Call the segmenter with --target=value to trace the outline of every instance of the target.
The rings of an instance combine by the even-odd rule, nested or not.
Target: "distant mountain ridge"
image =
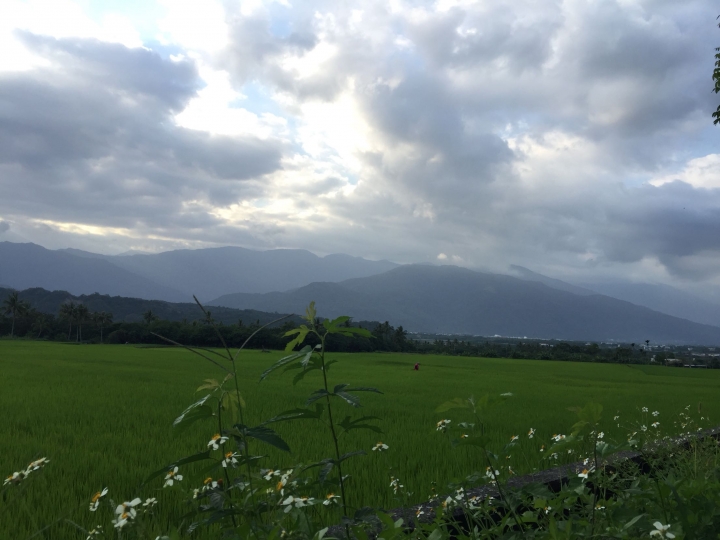
[[[280,293],[226,295],[211,301],[211,305],[268,311],[300,313],[311,300],[316,300],[319,314],[330,317],[346,314],[358,319],[389,320],[412,331],[580,340],[641,342],[647,339],[659,343],[720,344],[720,328],[692,322],[599,294],[581,295],[552,288],[542,283],[504,275],[482,273],[453,266],[438,266],[405,265],[376,276],[348,280],[338,283],[314,283],[291,291]]]
[[[38,245],[0,242],[0,282],[17,289],[40,287],[50,290],[66,290],[73,294],[89,294],[96,293],[169,301],[191,301],[193,294],[203,301],[233,292],[266,292],[296,288],[314,281],[337,281],[382,273],[399,265],[389,261],[374,261],[342,254],[334,254],[320,257],[308,251],[284,249],[258,251],[235,247],[212,248],[193,250],[178,250],[155,254],[126,254],[115,256],[102,255],[75,249],[49,250]]]
[[[174,303],[156,300],[149,300],[96,294],[75,296],[65,291],[50,291],[40,288],[31,288],[19,292],[20,299],[29,303],[31,307],[42,313],[57,315],[62,304],[71,301],[84,304],[92,312],[106,311],[113,314],[115,322],[142,322],[144,313],[150,310],[162,320],[177,321],[188,320],[186,321],[200,320],[204,318],[202,311],[195,303]],[[241,310],[219,307],[208,308],[214,320],[226,324],[237,324],[241,319],[246,326],[258,322],[263,325],[283,316],[283,314],[265,312],[254,310]],[[13,290],[0,287],[0,300],[4,299]],[[289,318],[290,322],[299,323],[300,317],[294,316]]]

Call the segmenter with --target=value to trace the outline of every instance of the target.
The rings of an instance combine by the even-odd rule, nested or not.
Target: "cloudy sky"
[[[32,241],[50,248],[74,247],[105,253],[230,245],[258,248],[304,248],[320,254],[339,252],[403,262],[437,261],[497,271],[515,263],[552,276],[579,279],[622,278],[678,284],[720,285],[720,129],[710,118],[720,100],[711,90],[714,48],[720,44],[715,1],[647,0],[318,1],[107,0],[4,0],[0,5],[0,241]]]

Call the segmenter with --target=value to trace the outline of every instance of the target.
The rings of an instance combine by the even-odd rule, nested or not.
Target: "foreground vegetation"
[[[363,400],[363,414],[383,419],[365,422],[386,432],[350,431],[341,443],[348,450],[363,450],[369,454],[346,461],[348,509],[368,506],[389,508],[424,501],[434,494],[448,492],[447,482],[463,483],[472,470],[482,473],[468,483],[487,483],[484,449],[496,456],[500,483],[510,476],[577,459],[584,450],[578,445],[551,452],[554,434],[567,433],[577,418],[566,408],[591,401],[602,404],[604,440],[627,441],[628,432],[641,431],[641,426],[659,435],[684,428],[687,404],[692,404],[693,422],[705,424],[718,416],[716,373],[653,367],[489,359],[475,359],[376,353],[372,354],[330,354],[330,360],[339,360],[330,372],[334,382],[352,382],[361,387],[382,383],[383,395],[368,393]],[[146,537],[153,538],[182,524],[180,516],[193,507],[193,488],[202,488],[205,477],[223,478],[219,450],[214,470],[208,471],[202,462],[179,467],[183,480],[163,489],[166,471],[147,485],[140,485],[151,472],[182,457],[207,450],[207,442],[217,430],[217,417],[182,434],[170,427],[173,419],[193,400],[194,390],[214,367],[182,349],[68,345],[23,341],[0,341],[0,356],[9,385],[0,396],[5,414],[0,421],[5,438],[0,441],[0,468],[13,472],[32,459],[50,456],[50,466],[19,484],[4,487],[0,528],[9,538],[22,538],[51,525],[39,538],[84,538],[73,522],[89,531],[97,524],[112,532],[114,512],[88,514],[90,495],[108,485],[114,502],[131,501],[137,496],[157,498],[157,505],[144,521]],[[246,425],[256,425],[288,409],[299,408],[322,379],[317,371],[293,387],[289,379],[270,377],[259,385],[259,375],[282,355],[245,350],[237,359]],[[253,446],[254,452],[268,456],[257,463],[255,488],[274,488],[282,477],[265,480],[266,468],[284,468],[301,462],[310,463],[334,455],[332,437],[307,421],[272,425],[292,449],[291,455],[269,445]],[[435,413],[437,405],[461,396],[497,396],[510,391],[515,395],[483,419],[483,447],[449,448],[447,437],[437,431],[436,423],[453,413]],[[339,504],[310,506],[312,522],[319,525],[340,522],[343,512]],[[195,532],[196,537],[218,538],[218,524]],[[341,402],[338,422],[352,411]],[[339,486],[324,485],[322,498]],[[240,462],[245,446],[234,447]],[[455,427],[468,411],[461,409]],[[292,506],[291,517],[304,509]],[[660,413],[654,419],[643,408]],[[420,371],[412,371],[413,363],[420,362]],[[401,479],[391,488],[391,477]],[[388,449],[377,447],[379,438]],[[183,531],[193,519],[186,518]]]

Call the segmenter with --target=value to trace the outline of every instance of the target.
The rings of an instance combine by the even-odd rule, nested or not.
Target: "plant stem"
[[[324,390],[329,393],[326,396],[328,411],[329,426],[333,441],[336,457],[336,463],[338,468],[339,482],[343,507],[343,511],[344,517],[347,517],[347,504],[340,454],[338,439],[334,426],[332,415],[332,411],[327,378],[327,373],[325,367],[325,360],[324,356],[325,350],[325,337],[315,332],[321,341],[321,349],[320,353],[321,369],[323,376]],[[345,527],[348,540],[350,539],[350,532],[349,527],[346,523]]]
[[[500,496],[504,503],[505,503],[512,514],[515,521],[520,529],[521,532],[524,532],[524,528],[517,515],[512,505],[503,492],[500,483],[498,479],[487,451],[484,447],[483,449],[484,453],[494,480]]]

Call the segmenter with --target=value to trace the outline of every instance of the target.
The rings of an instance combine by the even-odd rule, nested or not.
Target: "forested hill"
[[[496,274],[483,273],[453,266],[405,265],[378,275],[335,283],[317,283],[282,293],[225,295],[210,303],[217,306],[285,312],[299,312],[311,299],[317,302],[318,312],[330,318],[347,312],[358,319],[390,321],[412,332],[524,337],[545,339],[640,342],[648,339],[656,343],[680,343],[710,345],[720,345],[720,328],[693,322],[600,294],[580,295],[550,287],[542,283]]]
[[[156,300],[149,300],[96,294],[75,296],[65,291],[50,291],[40,288],[31,288],[20,292],[19,297],[38,312],[57,315],[62,304],[68,302],[82,303],[92,312],[107,312],[112,314],[116,322],[141,322],[145,313],[151,311],[159,319],[171,321],[189,321],[204,319],[204,315],[195,303],[174,303]],[[283,316],[277,313],[271,313],[250,309],[243,310],[220,307],[208,307],[213,319],[224,324],[237,324],[240,320],[247,325],[258,323],[263,325]],[[0,287],[0,299],[6,298],[14,290]],[[296,324],[300,319],[296,315],[288,320]]]

